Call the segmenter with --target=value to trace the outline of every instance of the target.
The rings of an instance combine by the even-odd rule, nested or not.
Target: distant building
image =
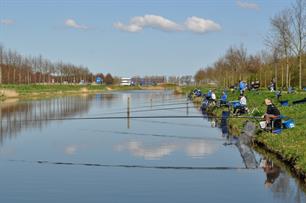
[[[131,86],[131,78],[121,78],[120,85],[123,86]]]
[[[132,85],[134,85],[149,86],[161,84],[166,82],[166,77],[164,76],[146,76],[142,77],[138,76],[134,76],[133,78],[132,76]]]

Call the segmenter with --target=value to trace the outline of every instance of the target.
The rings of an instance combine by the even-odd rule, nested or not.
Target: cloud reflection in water
[[[198,141],[196,142],[194,141],[186,145],[185,150],[187,155],[193,158],[199,158],[203,157],[207,155],[213,154],[217,149],[217,145],[211,142],[205,141]]]
[[[118,144],[113,148],[119,152],[128,151],[133,155],[138,157],[142,157],[146,160],[157,160],[161,159],[166,156],[168,156],[172,153],[180,149],[184,151],[188,157],[195,158],[199,158],[212,154],[216,151],[218,146],[215,143],[207,141],[196,141],[180,143],[166,143],[168,144],[161,143],[156,146],[148,146],[144,145],[141,141],[137,141],[133,140],[134,141],[128,141],[122,144]]]
[[[163,157],[168,155],[177,149],[178,146],[175,144],[161,144],[160,146],[154,147],[148,147],[144,146],[142,142],[138,141],[128,141],[127,143],[116,145],[115,148],[119,152],[127,150],[135,156],[142,157],[146,160],[157,160],[162,158]]]

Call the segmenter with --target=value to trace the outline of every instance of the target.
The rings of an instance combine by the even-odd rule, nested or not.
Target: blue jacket
[[[221,97],[221,101],[227,101],[227,94],[223,94]]]
[[[207,95],[205,96],[210,97],[211,97],[212,93],[211,91],[208,91]]]
[[[240,90],[246,89],[244,88],[246,87],[244,82],[242,80],[239,84],[239,86]]]

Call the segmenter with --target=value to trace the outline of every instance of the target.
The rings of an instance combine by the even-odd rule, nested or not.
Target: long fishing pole
[[[151,109],[135,110],[131,110],[128,112],[133,113],[147,112],[158,111],[169,110],[182,109],[186,109],[186,106],[183,106],[179,107],[175,107],[163,108]],[[112,112],[97,114],[98,115],[109,115],[120,114],[127,113],[127,110],[125,111]]]
[[[220,141],[225,141],[225,139],[216,138],[210,137],[190,136],[185,136],[169,135],[165,134],[147,133],[141,133],[124,131],[120,131],[104,130],[96,130],[82,129],[82,131],[90,132],[107,133],[123,135],[130,135],[143,136],[158,137],[165,138],[169,138],[193,140],[203,140]]]
[[[154,100],[151,98],[154,102],[160,103],[164,103],[166,101],[187,101],[187,98],[183,97],[179,97],[181,98],[173,98],[163,99],[155,100],[157,99]],[[143,103],[146,104],[147,102],[147,104],[151,103],[151,101],[147,101]]]
[[[207,127],[211,128],[211,125],[207,125],[193,124],[184,123],[176,122],[159,121],[153,120],[146,120],[132,119],[135,121],[144,122],[151,123],[155,123],[169,125],[185,126],[190,127],[196,127],[200,128]]]
[[[150,108],[164,106],[172,106],[183,105],[183,104],[187,105],[190,103],[185,102],[182,102],[178,103],[174,103],[164,104],[148,106],[131,107],[132,111],[129,112],[133,112],[140,111],[138,112],[145,111],[147,110],[142,108]],[[126,109],[128,108],[121,108],[120,110],[122,111],[111,112],[101,113],[100,115],[111,114],[124,113],[126,113]],[[156,109],[148,109],[148,111],[151,111]],[[156,110],[160,110],[162,109],[158,109]],[[99,114],[97,114],[95,115],[99,115]],[[175,109],[174,107],[173,109]],[[186,109],[186,106],[185,107]]]
[[[184,105],[187,105],[191,103],[187,101],[186,102],[170,103],[154,105],[138,106],[135,107],[131,106],[131,107],[135,113],[135,110],[140,110],[144,108],[152,108],[162,106],[173,106],[186,104]],[[126,111],[127,107],[121,107],[123,108],[111,109],[112,110],[119,110],[114,112],[110,112],[95,114],[90,114],[90,116],[108,115],[114,114],[125,113],[126,113]],[[132,112],[131,110],[130,112]],[[151,109],[150,110],[151,112]]]
[[[127,112],[132,113],[138,113],[145,112],[162,111],[166,111],[182,109],[186,109],[188,107],[184,106],[180,106],[178,107],[159,108],[151,109],[133,110],[129,110],[113,112],[109,112],[97,114],[92,114],[87,116],[92,117],[96,116],[94,117],[96,117],[104,115],[109,115],[126,114]],[[1,120],[4,121],[8,122],[8,120]]]
[[[132,107],[133,109],[137,109],[148,108],[153,107],[166,106],[170,106],[183,104],[187,104],[191,103],[187,101],[185,102],[170,103],[161,104],[153,105],[140,106]]]
[[[184,119],[207,118],[225,119],[225,118],[218,116],[208,116],[198,115],[200,116],[192,115],[181,116],[175,115],[168,115],[166,116],[112,116],[92,117],[73,117],[59,118],[55,118],[32,120],[25,120],[15,121],[18,122],[29,122],[48,121],[64,121],[82,120],[106,120],[135,119]],[[230,116],[226,118],[229,119],[241,119],[246,118],[255,119],[259,119],[262,117],[248,116],[242,116],[232,117]]]
[[[14,160],[10,159],[12,160],[6,160],[12,162],[30,163],[43,164],[56,165],[79,166],[98,167],[102,167],[123,168],[133,168],[150,169],[154,169],[175,170],[257,170],[260,168],[252,168],[238,167],[218,166],[170,166],[164,165],[166,166],[158,165],[157,166],[151,165],[138,165],[118,164],[111,164],[91,163],[87,163],[71,162],[67,162],[40,160],[36,161],[18,160]]]

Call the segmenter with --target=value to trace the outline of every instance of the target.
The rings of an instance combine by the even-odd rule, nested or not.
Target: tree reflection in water
[[[7,101],[0,103],[0,143],[2,143],[6,138],[10,138],[14,137],[23,130],[29,129],[33,128],[40,129],[44,128],[50,122],[50,119],[58,119],[68,117],[72,117],[78,115],[82,116],[82,114],[87,113],[91,106],[91,102],[96,101],[100,105],[109,105],[114,97],[112,94],[99,94],[95,95],[68,96],[42,100],[35,100],[23,101],[13,100]]]

